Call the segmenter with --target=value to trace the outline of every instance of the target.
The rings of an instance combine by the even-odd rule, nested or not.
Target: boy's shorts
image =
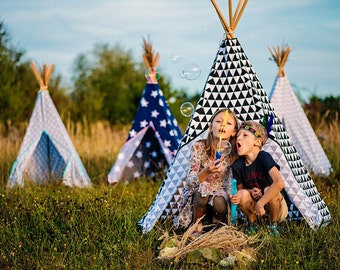
[[[282,197],[280,210],[278,216],[278,220],[276,221],[281,222],[287,217],[288,213],[288,207],[286,202],[283,196]]]

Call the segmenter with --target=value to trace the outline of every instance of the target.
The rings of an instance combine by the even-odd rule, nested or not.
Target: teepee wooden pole
[[[239,0],[238,4],[237,5],[236,9],[234,13],[235,17],[234,15],[234,20],[232,21],[232,25],[234,25],[236,21],[241,8],[241,4],[242,0]]]
[[[150,65],[148,60],[146,54],[143,54],[143,59],[145,64],[148,69],[150,68]]]
[[[41,77],[41,76],[38,71],[36,67],[32,61],[31,63],[31,67],[36,77],[36,78],[38,81],[40,87],[41,89],[44,85],[44,83]]]
[[[51,65],[47,68],[47,70],[45,74],[45,82],[47,88],[47,86],[53,71],[54,66],[53,64]]]
[[[154,60],[154,68],[157,68],[158,66],[158,65],[160,58],[160,54],[158,53],[157,52]]]
[[[279,69],[277,75],[279,77],[285,76],[285,72],[284,67],[289,55],[290,51],[290,49],[288,45],[282,44],[282,46],[272,47],[268,47],[269,50],[273,58]]]
[[[229,25],[232,25],[233,23],[233,14],[232,9],[233,11],[232,4],[233,0],[229,0]]]
[[[157,83],[157,72],[156,70],[159,62],[160,56],[160,54],[158,53],[154,54],[153,48],[152,47],[152,43],[149,37],[147,41],[144,37],[143,39],[143,48],[144,50],[143,59],[149,71],[148,72],[148,83]]]
[[[242,6],[240,3],[242,2],[240,1],[237,8],[237,13],[236,18],[234,15],[234,22],[233,27],[235,30],[239,22],[243,12],[244,12],[244,10],[248,2],[248,0],[243,0],[242,3],[243,1]]]
[[[232,30],[226,21],[221,11],[216,2],[216,0],[211,0],[212,4],[213,4],[216,11],[221,21],[223,27],[226,33],[228,38],[234,38],[233,32]]]
[[[34,73],[37,79],[41,90],[47,90],[48,88],[48,83],[52,73],[54,66],[53,64],[51,65],[47,68],[45,63],[43,66],[43,69],[42,74],[39,74],[39,73],[36,67],[33,62],[31,62],[31,66]]]
[[[228,2],[229,10],[229,20],[230,24],[227,23],[221,11],[216,2],[216,0],[211,0],[212,3],[218,15],[226,34],[227,38],[234,38],[234,32],[238,24],[248,2],[248,0],[239,0],[235,11],[233,14],[233,0],[229,0]]]

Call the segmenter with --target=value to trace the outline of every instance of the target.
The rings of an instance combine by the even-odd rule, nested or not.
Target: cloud
[[[120,44],[124,49],[131,50],[136,61],[142,61],[142,37],[151,36],[155,50],[161,54],[160,67],[165,75],[170,77],[175,88],[185,88],[191,93],[195,91],[202,91],[224,32],[216,12],[210,1],[202,0],[148,0],[102,1],[84,0],[61,0],[57,1],[47,0],[26,1],[22,0],[0,1],[0,16],[8,27],[15,42],[25,49],[30,57],[39,62],[55,63],[56,69],[69,79],[73,62],[78,54],[90,52],[97,43],[113,45]],[[286,67],[291,82],[312,89],[317,85],[322,89],[327,89],[324,94],[340,95],[339,78],[338,80],[340,56],[338,49],[340,45],[340,20],[339,16],[340,6],[336,0],[324,2],[316,0],[308,0],[266,1],[249,1],[236,30],[235,34],[253,66],[264,88],[269,92],[277,72],[276,66],[268,60],[270,55],[267,46],[277,46],[286,41],[293,49]],[[201,75],[196,81],[189,81],[179,77],[184,65],[191,62],[201,67]],[[228,1],[218,1],[219,6],[228,21]],[[177,52],[181,57],[180,63],[173,63],[170,56]]]

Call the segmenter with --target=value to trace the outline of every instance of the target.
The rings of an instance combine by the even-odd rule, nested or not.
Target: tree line
[[[96,44],[90,54],[81,53],[75,57],[71,82],[71,86],[64,86],[61,74],[52,74],[48,85],[48,89],[62,119],[68,118],[75,122],[85,122],[90,123],[98,121],[107,121],[113,125],[120,124],[129,124],[133,120],[140,101],[141,95],[146,83],[145,76],[145,67],[143,62],[134,60],[130,51],[123,50],[119,45],[111,46],[107,44]],[[7,131],[10,126],[17,125],[28,120],[32,112],[39,87],[38,83],[30,66],[30,60],[25,57],[25,50],[18,48],[11,43],[11,37],[7,30],[4,22],[0,20],[0,106],[1,110],[0,121]],[[169,105],[175,117],[181,125],[189,120],[180,114],[179,107],[183,102],[188,101],[195,104],[201,93],[189,96],[184,89],[174,89],[166,76],[161,76],[158,82],[167,100],[171,97],[175,97],[174,102]],[[313,125],[316,113],[327,114],[329,122],[337,116],[340,108],[340,97],[329,97],[323,98],[312,96],[309,102],[304,104],[304,108],[309,111],[308,116]]]
[[[146,67],[142,61],[135,61],[130,51],[124,50],[118,45],[111,47],[107,44],[96,44],[90,54],[81,53],[74,59],[71,85],[67,86],[63,85],[61,75],[53,73],[48,85],[48,89],[55,105],[62,118],[68,118],[75,122],[84,122],[107,121],[112,124],[129,124],[135,116],[146,81],[145,76]],[[4,23],[0,21],[0,64],[1,68],[0,77],[0,106],[1,110],[0,121],[6,127],[28,120],[32,112],[39,87],[37,80],[30,66],[31,61],[25,58],[25,50],[15,47],[11,42],[11,38]],[[185,101],[195,102],[196,96],[188,96],[184,89],[175,89],[171,86],[170,81],[165,76],[161,76],[158,82],[166,98],[175,97],[174,102],[169,105],[174,115],[179,122],[186,122],[185,118],[181,116],[178,108]]]

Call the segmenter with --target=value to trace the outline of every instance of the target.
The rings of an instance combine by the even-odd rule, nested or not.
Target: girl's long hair
[[[238,129],[238,120],[235,114],[230,109],[221,109],[214,114],[211,119],[209,129],[211,129],[212,124],[215,118],[219,113],[224,112],[228,110],[228,115],[232,115],[235,121],[235,131],[236,129],[235,136],[230,136],[229,142],[231,143],[232,149],[231,154],[230,152],[229,157],[232,163],[238,158],[238,156],[236,146],[236,136]],[[213,157],[214,159],[217,148],[216,139],[214,138],[212,130],[210,130],[208,134],[207,138],[205,141],[205,145],[207,152],[208,156]]]

